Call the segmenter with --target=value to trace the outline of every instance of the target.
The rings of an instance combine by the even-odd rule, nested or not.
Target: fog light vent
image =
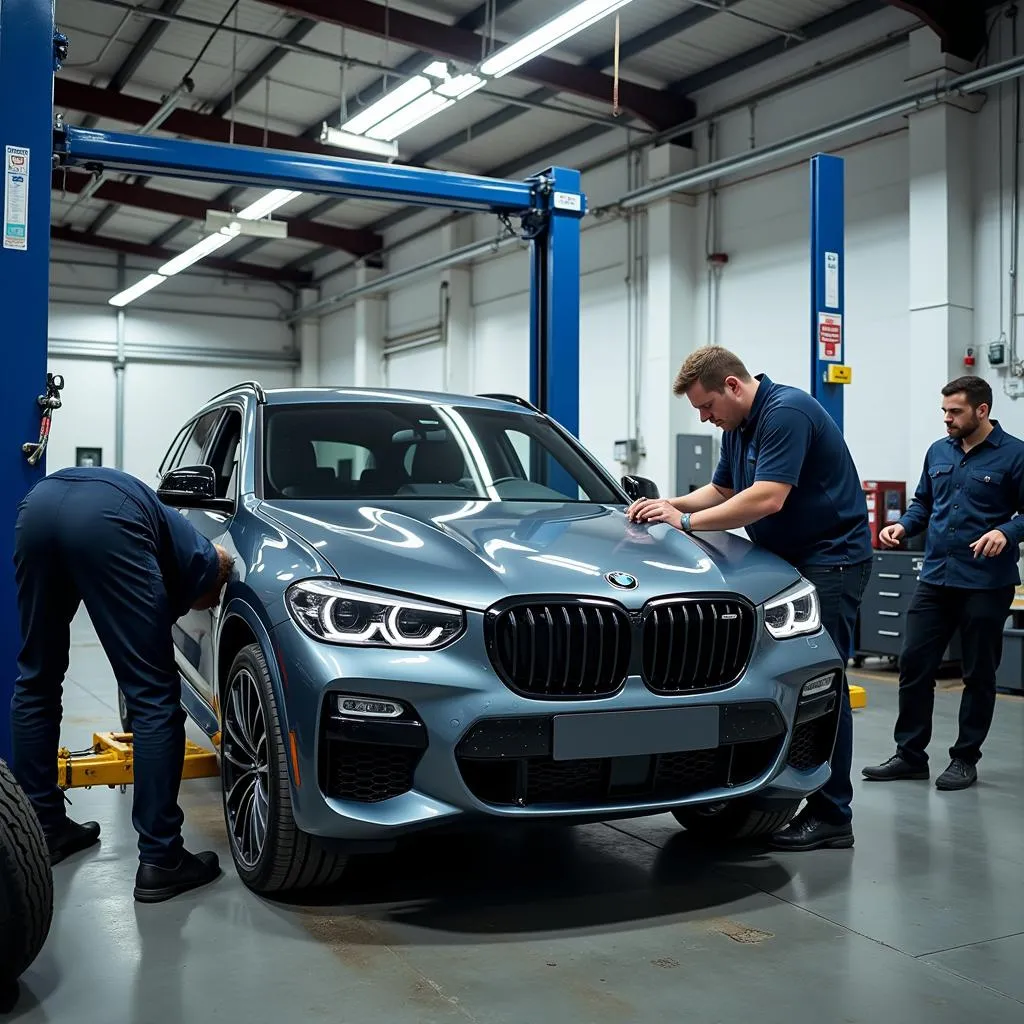
[[[817,677],[807,682],[803,687],[801,693],[801,698],[804,699],[820,695],[831,689],[834,678],[832,674]]]
[[[372,718],[396,718],[401,716],[403,712],[402,706],[392,701],[360,697],[342,694],[337,696],[337,710],[344,715]]]

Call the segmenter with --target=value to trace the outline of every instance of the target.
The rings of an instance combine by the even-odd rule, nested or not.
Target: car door
[[[181,667],[184,674],[210,708],[217,710],[216,679],[216,639],[221,609],[219,605],[210,610],[189,610],[175,625],[175,643],[185,663]],[[217,481],[217,497],[233,499],[237,503],[239,494],[238,471],[243,414],[242,405],[231,403],[217,410],[217,416],[196,462],[188,462],[187,444],[185,458],[181,465],[204,464],[214,467]],[[204,509],[183,509],[182,513],[199,533],[238,557],[229,533],[235,513]]]

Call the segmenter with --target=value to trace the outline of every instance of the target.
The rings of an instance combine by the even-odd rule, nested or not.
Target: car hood
[[[645,526],[629,523],[621,507],[587,504],[438,501],[283,501],[261,502],[259,511],[315,550],[346,581],[482,609],[507,595],[524,594],[613,597],[633,607],[657,596],[682,593],[740,593],[757,604],[773,596],[800,578],[791,565],[730,532],[689,536],[664,524]],[[635,578],[636,585],[626,590],[613,585],[606,575],[623,572]],[[290,579],[286,568],[280,578]]]

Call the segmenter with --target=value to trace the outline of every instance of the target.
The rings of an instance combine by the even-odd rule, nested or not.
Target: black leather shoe
[[[926,766],[922,768],[916,768],[910,764],[897,754],[878,766],[864,767],[861,774],[867,779],[874,781],[909,780],[927,780],[929,776],[929,770]]]
[[[946,769],[936,780],[936,788],[940,790],[958,790],[967,788],[977,782],[977,771],[975,765],[958,758],[954,758]]]
[[[79,824],[67,818],[59,831],[46,837],[51,865],[56,865],[68,857],[97,843],[100,835],[100,825],[94,821]]]
[[[854,844],[854,834],[851,824],[836,825],[820,820],[809,813],[797,817],[785,828],[771,837],[771,845],[778,849],[801,851],[823,848],[851,848]]]
[[[184,850],[180,864],[173,869],[141,862],[137,872],[134,896],[136,901],[146,903],[161,902],[214,881],[220,875],[219,862],[216,853],[208,850],[195,855]]]

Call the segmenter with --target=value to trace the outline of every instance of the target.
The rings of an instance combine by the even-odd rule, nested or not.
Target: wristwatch
[[[690,523],[691,513],[682,513],[681,518],[681,530],[688,533],[692,532]]]

